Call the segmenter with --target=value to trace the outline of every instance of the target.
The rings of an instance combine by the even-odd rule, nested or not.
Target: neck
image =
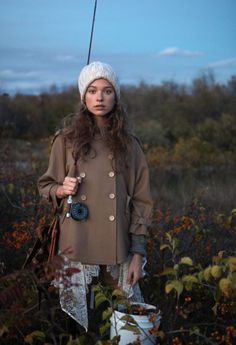
[[[95,116],[95,121],[97,125],[98,128],[104,128],[105,126],[105,119],[101,116],[102,117],[98,116],[96,118]]]

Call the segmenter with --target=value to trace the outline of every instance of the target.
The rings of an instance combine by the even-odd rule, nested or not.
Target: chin
[[[95,112],[93,113],[95,116],[102,117],[107,115],[107,112]]]

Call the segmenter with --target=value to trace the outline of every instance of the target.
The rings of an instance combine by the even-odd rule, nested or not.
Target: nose
[[[102,91],[98,91],[97,94],[97,101],[101,102],[103,99],[103,95]]]

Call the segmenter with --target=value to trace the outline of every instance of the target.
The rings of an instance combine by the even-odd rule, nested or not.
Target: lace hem
[[[99,265],[83,265],[81,262],[71,261],[66,257],[62,256],[64,262],[63,267],[60,271],[58,279],[53,281],[54,286],[59,287],[59,294],[61,309],[87,330],[88,328],[88,320],[87,299],[88,287],[91,283],[93,278],[99,276],[100,270]],[[127,281],[128,269],[132,256],[129,256],[126,262],[118,265],[107,265],[107,270],[113,278],[118,280],[118,285],[124,292],[128,299],[137,302],[143,302],[143,298],[138,283],[133,287],[125,281]],[[145,275],[144,267],[147,261],[146,258],[143,258],[142,271],[142,276]],[[72,272],[73,273],[68,275],[68,272]]]

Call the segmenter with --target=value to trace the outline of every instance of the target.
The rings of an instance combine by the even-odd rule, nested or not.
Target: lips
[[[94,107],[97,109],[104,109],[106,107],[103,105],[98,105]]]

